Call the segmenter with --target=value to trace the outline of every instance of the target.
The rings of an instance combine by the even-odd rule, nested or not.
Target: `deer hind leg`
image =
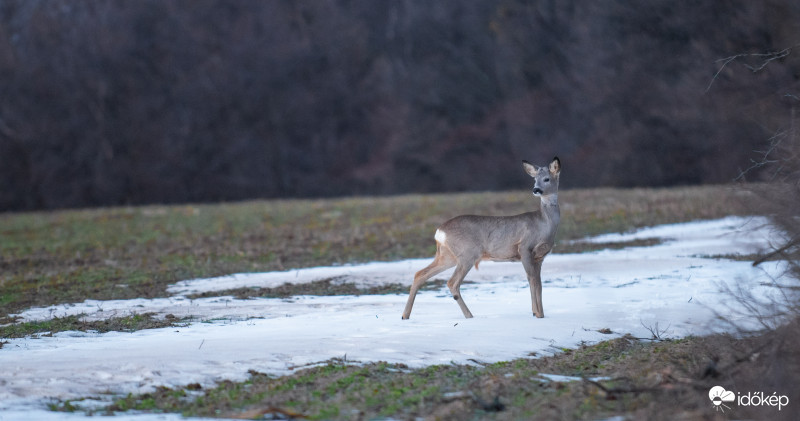
[[[433,262],[428,266],[416,273],[410,290],[409,297],[401,319],[409,319],[416,295],[419,289],[430,278],[456,265],[455,257],[448,250],[441,246],[437,246],[437,253]]]
[[[448,281],[447,285],[465,317],[466,318],[472,318],[473,316],[465,304],[460,292],[460,287],[466,275],[474,264],[479,260],[474,259],[473,260],[459,261],[451,279]]]

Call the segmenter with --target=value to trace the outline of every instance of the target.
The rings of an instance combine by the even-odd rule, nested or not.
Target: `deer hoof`
[[[534,317],[537,318],[542,318],[544,317],[542,313],[533,313]]]

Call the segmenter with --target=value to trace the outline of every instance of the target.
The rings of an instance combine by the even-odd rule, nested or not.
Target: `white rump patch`
[[[444,244],[446,239],[446,236],[445,232],[438,229],[437,229],[434,237],[437,242],[441,244]]]

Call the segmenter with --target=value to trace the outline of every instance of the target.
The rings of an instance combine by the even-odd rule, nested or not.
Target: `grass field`
[[[432,256],[436,248],[432,236],[437,226],[448,218],[464,213],[503,215],[527,212],[539,203],[527,192],[450,194],[320,200],[280,200],[211,205],[158,206],[0,214],[0,320],[25,308],[93,299],[149,298],[166,296],[166,285],[180,280],[242,272],[281,270],[326,265]],[[574,251],[565,241],[602,233],[627,231],[638,227],[747,213],[747,192],[737,187],[706,186],[663,189],[611,189],[571,190],[560,192],[562,219],[554,252]]]
[[[0,215],[0,325],[0,339],[68,329],[123,330],[165,326],[147,314],[111,321],[104,326],[88,325],[80,320],[57,319],[46,325],[15,322],[10,315],[29,307],[96,299],[117,299],[165,297],[168,284],[184,279],[245,272],[432,256],[434,251],[433,232],[438,224],[453,216],[466,213],[501,215],[525,212],[537,205],[537,200],[524,192],[451,194],[324,200],[258,201],[232,204],[134,207]],[[376,417],[451,419],[514,419],[595,418],[616,414],[672,419],[677,402],[685,418],[706,418],[708,381],[702,374],[710,361],[720,367],[734,363],[741,354],[709,351],[745,346],[728,336],[715,336],[680,340],[620,338],[543,358],[514,360],[481,367],[452,365],[413,370],[403,366],[378,363],[351,365],[340,359],[281,378],[254,372],[246,383],[224,382],[209,390],[190,384],[178,389],[162,388],[151,394],[119,398],[108,410],[178,411],[190,415],[254,418],[273,416],[318,419],[368,419]],[[661,189],[611,189],[569,190],[560,192],[562,219],[554,252],[582,252],[593,246],[569,241],[600,233],[625,231],[644,226],[749,214],[751,194],[737,186],[704,186]],[[258,292],[263,295],[324,294],[351,293],[332,289],[329,283],[322,283]],[[609,380],[564,382],[541,380],[539,373],[579,376],[606,376]],[[55,410],[75,410],[81,402],[63,402],[52,405]]]

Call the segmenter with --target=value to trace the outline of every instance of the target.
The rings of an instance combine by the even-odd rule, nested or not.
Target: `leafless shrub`
[[[745,186],[757,199],[752,204],[754,213],[767,215],[775,226],[782,231],[783,236],[777,236],[772,250],[753,262],[753,266],[759,266],[770,260],[783,260],[788,265],[784,275],[772,280],[779,293],[771,303],[761,302],[751,292],[738,287],[727,292],[739,298],[746,310],[759,315],[759,310],[772,305],[780,306],[779,313],[793,312],[795,316],[800,315],[798,303],[797,284],[793,280],[800,279],[800,145],[797,110],[800,105],[800,92],[796,91],[796,85],[786,87],[780,95],[779,101],[786,113],[785,117],[776,119],[780,125],[774,128],[774,135],[770,137],[764,150],[754,151],[758,156],[751,160],[751,165],[739,173],[737,180],[756,179],[765,183]],[[739,54],[720,60],[723,64],[720,70],[735,61],[742,60],[744,65],[754,73],[762,71],[776,60],[783,59],[791,54],[796,45],[780,51],[760,54]],[[765,327],[774,327],[769,321]]]
[[[729,382],[740,390],[771,390],[786,394],[796,402],[800,396],[800,383],[797,378],[800,370],[796,353],[800,345],[800,263],[800,214],[800,142],[798,138],[797,109],[800,104],[800,95],[795,84],[785,88],[779,99],[786,113],[784,118],[774,118],[772,123],[779,122],[765,149],[758,151],[750,166],[742,171],[737,180],[755,179],[763,183],[744,185],[754,196],[752,212],[768,216],[771,222],[782,233],[774,236],[772,250],[752,262],[755,267],[775,266],[766,271],[768,281],[760,283],[763,288],[752,288],[752,282],[723,286],[723,292],[732,298],[725,320],[737,329],[743,339],[735,343],[743,357],[737,359],[723,370]],[[723,67],[740,58],[761,61],[749,66],[753,72],[758,72],[792,53],[793,47],[779,52],[760,55],[737,55],[724,60]],[[758,412],[753,408],[738,408],[736,416],[749,415],[766,416],[765,412]],[[787,415],[770,413],[771,417],[781,418]]]
[[[796,108],[800,103],[800,97],[788,94],[784,95],[793,99],[790,105],[788,128],[778,133],[771,139],[769,149],[764,151],[759,161],[754,161],[752,168],[758,167],[764,169],[763,173],[768,177],[767,183],[750,189],[760,199],[755,203],[757,211],[768,216],[778,229],[782,229],[784,236],[774,245],[773,250],[755,261],[752,265],[759,266],[769,260],[776,259],[787,262],[786,275],[794,279],[800,279],[800,143],[798,135]],[[794,315],[800,315],[798,308],[797,285],[793,282],[788,282],[782,277],[774,281],[787,305],[795,311]]]
[[[669,331],[671,324],[669,324],[664,328],[660,328],[658,320],[653,324],[648,326],[644,322],[640,320],[641,325],[647,330],[651,333],[651,337],[647,338],[636,338],[639,339],[657,341],[669,340],[669,337],[665,336]]]

